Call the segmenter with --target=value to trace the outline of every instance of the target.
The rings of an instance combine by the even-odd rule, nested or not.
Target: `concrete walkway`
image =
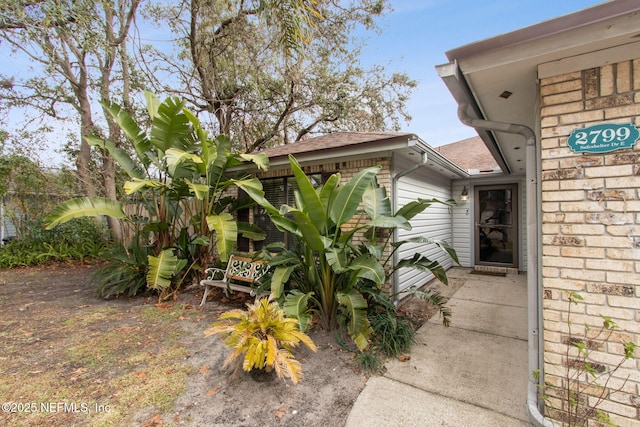
[[[437,315],[419,329],[408,361],[402,362],[395,359],[387,363],[385,375],[370,378],[354,405],[346,423],[346,427],[374,426],[397,427],[421,426],[479,427],[484,426],[498,427],[531,426],[526,413],[527,371],[527,319],[526,276],[513,274],[502,277],[472,274],[470,269],[455,268],[446,272],[450,280],[463,280],[463,284],[450,298],[448,305],[452,310],[451,327],[443,327]]]

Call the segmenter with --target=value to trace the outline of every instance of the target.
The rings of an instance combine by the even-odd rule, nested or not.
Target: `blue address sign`
[[[581,153],[585,152],[592,153],[604,153],[623,149],[632,148],[640,137],[640,130],[635,126],[631,124],[620,124],[608,123],[606,124],[600,124],[580,129],[576,129],[572,131],[567,141],[567,145],[576,153]]]

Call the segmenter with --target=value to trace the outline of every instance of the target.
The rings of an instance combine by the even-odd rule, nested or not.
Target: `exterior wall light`
[[[466,186],[465,185],[461,193],[460,198],[461,201],[468,201],[469,197],[469,194]]]

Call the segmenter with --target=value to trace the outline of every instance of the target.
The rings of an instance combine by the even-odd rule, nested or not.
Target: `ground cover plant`
[[[52,262],[73,261],[95,261],[103,250],[110,245],[108,231],[104,223],[87,218],[80,218],[69,222],[54,230],[44,230],[45,217],[58,202],[73,195],[77,189],[77,180],[69,170],[44,169],[27,157],[18,155],[0,156],[0,197],[2,197],[2,219],[5,223],[6,230],[10,230],[10,237],[4,236],[5,240],[0,248],[0,268],[47,264]]]

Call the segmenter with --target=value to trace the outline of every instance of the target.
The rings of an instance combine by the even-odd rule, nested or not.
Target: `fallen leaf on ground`
[[[146,421],[142,424],[142,427],[151,427],[156,426],[164,424],[162,418],[158,413],[151,418]]]
[[[286,409],[285,405],[281,405],[276,411],[274,415],[277,417],[281,419],[282,418],[286,415]]]
[[[411,359],[411,356],[407,355],[403,355],[399,357],[399,361],[403,362],[407,361]]]
[[[210,369],[210,366],[208,365],[203,365],[199,370],[198,372],[203,375],[208,373]]]
[[[214,396],[221,387],[222,386],[217,386],[212,388],[207,392],[207,396],[210,397]]]

